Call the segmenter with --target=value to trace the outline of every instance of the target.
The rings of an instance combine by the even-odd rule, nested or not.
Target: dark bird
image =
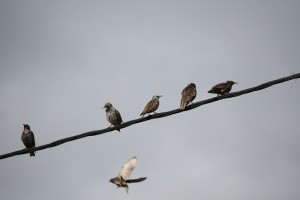
[[[186,106],[194,100],[197,94],[196,85],[193,83],[188,84],[182,91],[181,94],[182,95],[180,105],[180,109],[183,110],[184,110]]]
[[[144,181],[147,177],[142,177],[135,179],[128,179],[135,167],[137,161],[137,157],[132,157],[121,169],[119,172],[118,176],[114,178],[111,178],[109,182],[113,183],[113,184],[117,185],[117,188],[122,187],[124,187],[127,193],[128,193],[129,187],[128,188],[128,183],[135,183]]]
[[[149,101],[145,107],[143,111],[140,115],[141,115],[143,118],[145,114],[148,114],[149,117],[150,113],[154,112],[156,114],[155,110],[156,111],[158,109],[159,105],[159,98],[163,96],[160,95],[155,95],[151,98],[153,99]]]
[[[110,123],[112,124],[108,127],[114,126],[117,126],[121,124],[123,122],[122,119],[122,118],[118,110],[113,107],[111,103],[106,103],[104,107],[102,108],[106,108],[106,118],[109,123]],[[118,128],[117,130],[120,132],[120,131]]]
[[[24,128],[24,130],[23,130],[21,138],[24,144],[27,149],[30,149],[35,147],[35,140],[33,132],[30,130],[30,126],[27,124],[23,124]],[[35,156],[35,152],[33,150],[31,153],[30,151],[30,156]]]
[[[212,87],[208,92],[209,93],[213,93],[219,95],[217,96],[222,95],[228,94],[231,90],[233,85],[238,83],[235,82],[233,81],[226,81],[228,82],[220,83]]]

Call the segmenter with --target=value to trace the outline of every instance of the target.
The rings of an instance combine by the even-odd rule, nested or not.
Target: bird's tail
[[[147,179],[147,177],[139,177],[141,178],[134,179],[130,179],[126,180],[126,183],[132,183],[141,182]]]
[[[128,184],[127,186],[125,186],[126,193],[128,194],[129,188]]]
[[[183,110],[185,109],[186,105],[185,101],[183,100],[181,100],[180,105],[180,109]]]
[[[30,152],[30,157],[34,156],[33,157],[35,156],[35,152],[33,151],[34,152]]]

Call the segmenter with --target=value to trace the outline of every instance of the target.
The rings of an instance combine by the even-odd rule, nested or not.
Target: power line
[[[236,92],[233,92],[225,95],[212,98],[197,102],[187,106],[185,110],[176,109],[169,111],[155,114],[148,117],[140,118],[125,122],[118,126],[117,127],[107,128],[101,130],[97,130],[84,133],[65,138],[44,145],[38,146],[30,150],[26,149],[20,150],[5,154],[0,155],[0,159],[4,159],[18,155],[26,154],[33,150],[36,151],[54,147],[72,141],[86,137],[99,135],[119,129],[122,129],[132,125],[140,123],[146,121],[165,117],[182,112],[191,110],[206,104],[212,103],[224,99],[236,97],[249,93],[265,89],[271,86],[278,84],[295,79],[300,78],[300,73],[285,77],[267,82],[257,86]]]

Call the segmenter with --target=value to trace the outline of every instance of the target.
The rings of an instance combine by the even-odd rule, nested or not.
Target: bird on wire
[[[108,104],[107,102],[103,108],[106,108],[106,118],[109,123],[110,123],[112,124],[108,127],[114,126],[117,126],[121,124],[123,122],[120,112],[112,106],[112,104],[108,102]],[[119,131],[120,133],[120,129],[116,129]]]
[[[231,91],[232,87],[235,84],[239,84],[233,81],[227,81],[223,83],[220,83],[212,87],[208,92],[208,93],[217,94],[219,97],[219,95],[223,95],[227,94]]]
[[[156,113],[155,111],[158,109],[159,105],[159,98],[163,96],[161,95],[155,95],[151,98],[153,99],[149,101],[145,107],[143,111],[140,115],[140,116],[144,117],[145,114],[149,114],[147,115],[150,116],[150,113],[154,112],[155,115]]]
[[[180,105],[180,109],[183,110],[184,110],[189,103],[193,103],[192,102],[196,97],[197,93],[196,86],[194,83],[191,83],[189,84],[182,90],[181,95],[182,95]]]
[[[35,140],[33,132],[30,130],[30,126],[27,124],[23,124],[24,128],[24,130],[23,130],[21,138],[26,148],[26,149],[30,149],[35,147]],[[30,151],[30,156],[35,156],[35,152],[33,150],[31,153]]]
[[[129,188],[128,183],[135,183],[144,181],[148,177],[142,177],[135,179],[128,179],[130,176],[136,165],[137,159],[138,158],[134,156],[124,165],[123,166],[119,172],[117,177],[113,178],[111,178],[109,182],[113,183],[113,184],[117,185],[117,188],[122,187],[124,187],[127,193],[128,193]]]

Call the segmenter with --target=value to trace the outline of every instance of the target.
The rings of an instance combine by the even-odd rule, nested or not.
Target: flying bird
[[[219,97],[219,95],[223,95],[228,94],[231,90],[233,85],[238,83],[232,81],[226,81],[228,82],[220,83],[212,87],[208,92],[209,93],[217,94]]]
[[[108,127],[114,126],[117,126],[121,124],[123,122],[122,119],[122,118],[118,110],[113,107],[111,103],[106,103],[104,107],[102,108],[106,108],[106,118],[109,123],[110,123],[112,124]],[[120,129],[116,129],[119,131],[120,133]]]
[[[151,115],[149,114],[153,112],[156,113],[155,111],[158,109],[159,105],[159,98],[163,96],[160,95],[155,95],[151,98],[153,99],[149,101],[145,107],[143,111],[140,115],[140,116],[144,117],[145,114],[148,114],[149,117]]]
[[[128,193],[129,188],[128,183],[132,183],[141,182],[145,180],[146,180],[147,177],[142,177],[135,179],[128,179],[130,176],[135,167],[137,161],[137,157],[132,157],[121,169],[119,172],[118,176],[114,178],[111,178],[109,182],[113,183],[113,184],[117,185],[117,188],[122,187],[124,187],[127,193]]]
[[[26,149],[30,149],[35,147],[35,140],[33,132],[30,130],[30,126],[27,124],[23,124],[24,128],[24,130],[23,130],[21,138],[26,148]],[[31,153],[30,151],[30,156],[35,156],[35,152],[33,150]]]
[[[184,110],[186,106],[194,100],[197,94],[196,85],[193,83],[188,84],[182,91],[181,94],[182,95],[180,105],[180,109],[183,110]]]

